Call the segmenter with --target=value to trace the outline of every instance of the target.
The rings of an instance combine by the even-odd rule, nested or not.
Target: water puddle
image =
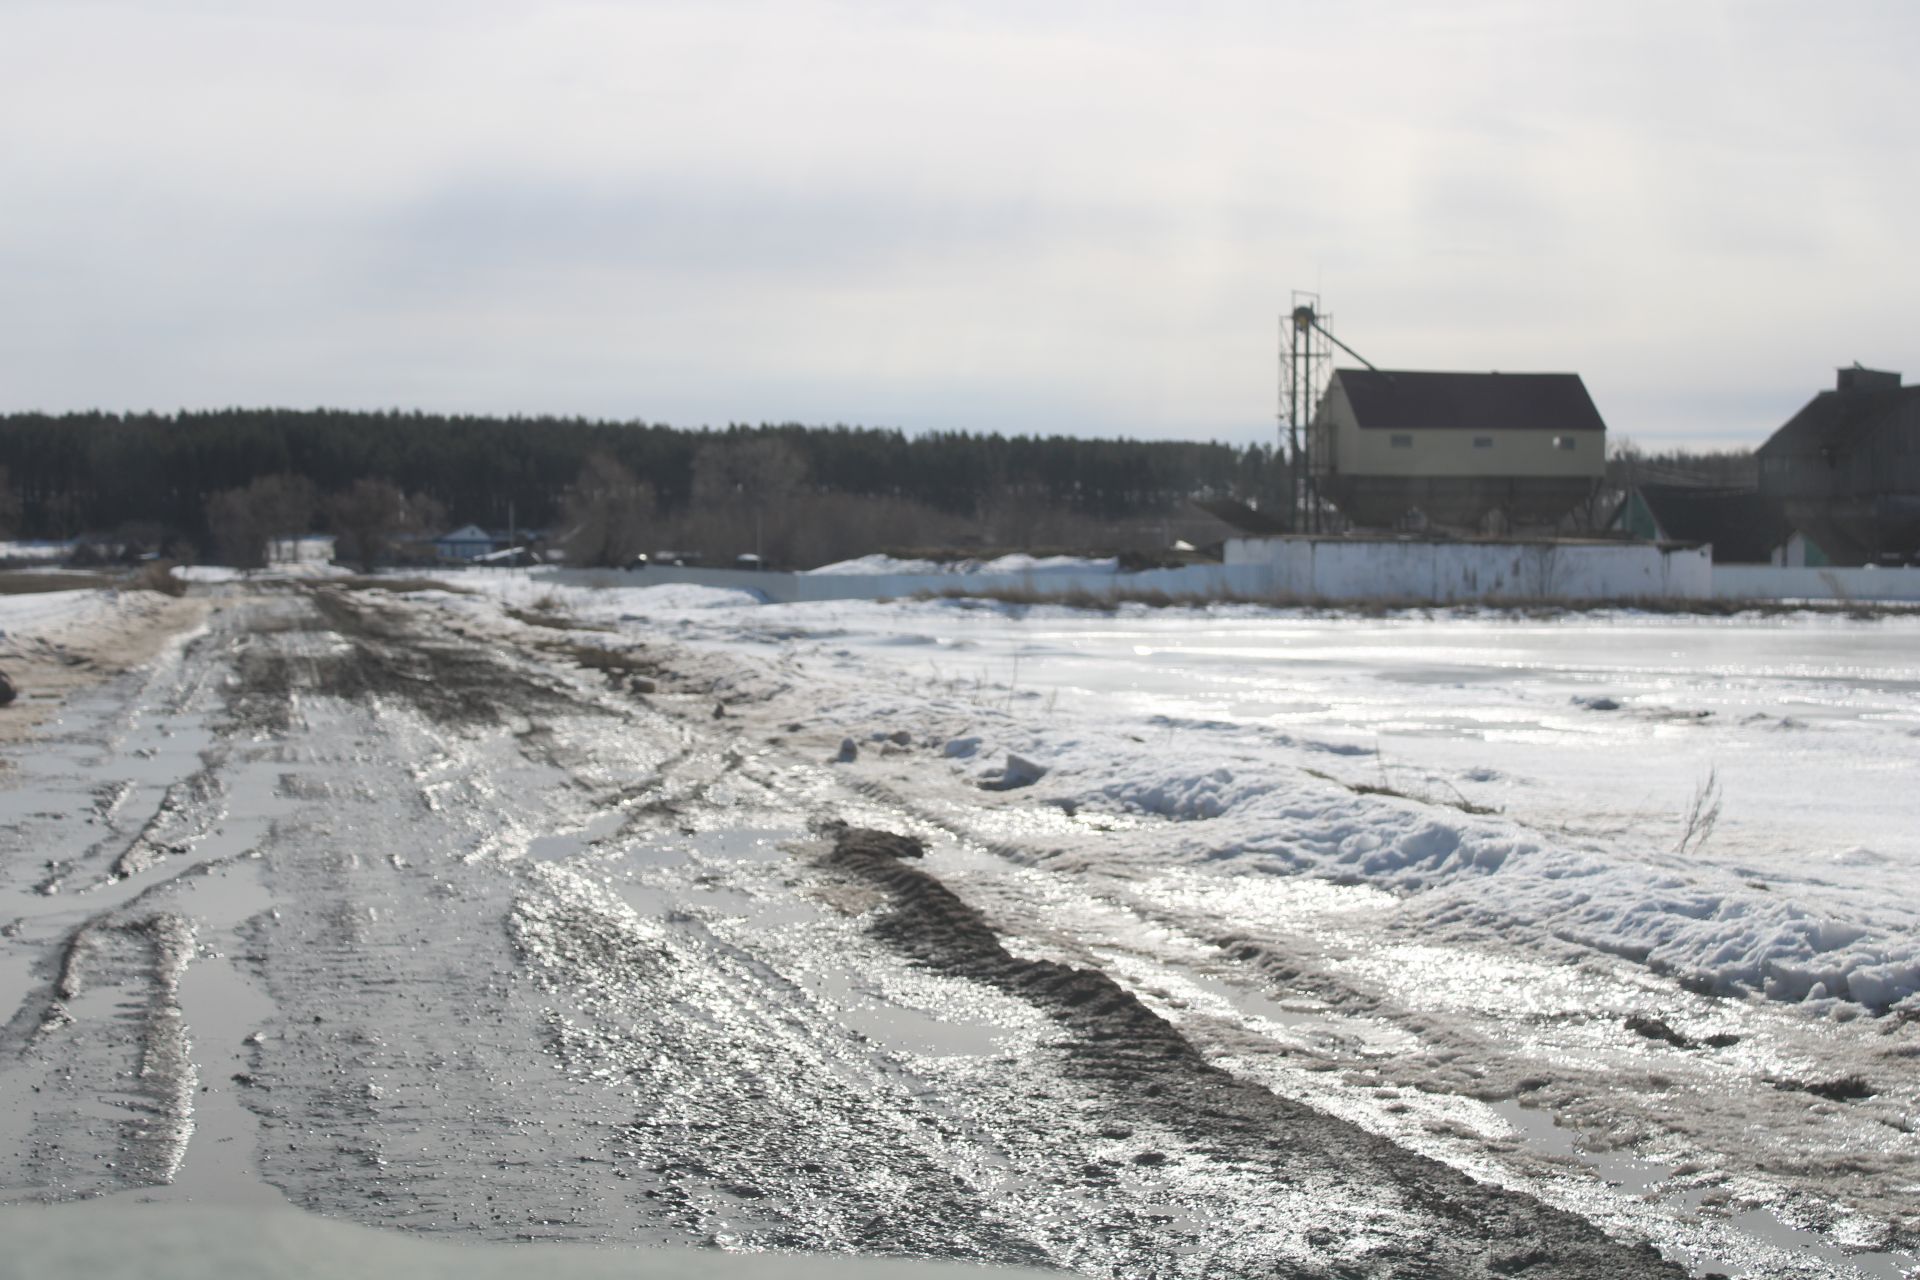
[[[1770,1211],[1756,1207],[1715,1220],[1716,1235],[1728,1238],[1725,1250],[1670,1243],[1661,1250],[1697,1276],[1716,1273],[1736,1278],[1776,1275],[1784,1255],[1796,1262],[1815,1262],[1834,1277],[1870,1277],[1874,1280],[1909,1280],[1920,1273],[1920,1256],[1905,1252],[1846,1252],[1820,1233],[1791,1227]],[[1486,1104],[1511,1127],[1523,1146],[1535,1153],[1576,1162],[1594,1172],[1606,1185],[1636,1199],[1652,1200],[1677,1212],[1691,1214],[1699,1209],[1700,1192],[1668,1187],[1675,1167],[1620,1151],[1591,1152],[1577,1146],[1573,1134],[1557,1125],[1549,1113],[1506,1100]]]
[[[806,976],[809,988],[837,1009],[840,1021],[884,1050],[907,1056],[938,1057],[986,1057],[999,1051],[1007,1028],[946,1016],[894,1002],[876,991],[857,985],[843,972],[816,970]]]
[[[763,828],[743,827],[699,832],[686,838],[695,860],[706,863],[778,861],[788,856],[784,844],[803,834],[794,828]]]
[[[238,1097],[250,1064],[244,1038],[268,1023],[277,1011],[274,1002],[223,955],[196,958],[179,981],[179,997],[192,1042],[192,1053],[201,1084],[193,1099],[193,1131],[183,1162],[165,1196],[214,1205],[256,1207],[284,1205],[283,1195],[262,1179],[256,1162],[257,1122]]]
[[[526,857],[537,862],[563,861],[585,852],[592,846],[618,833],[625,821],[625,815],[618,812],[609,812],[596,817],[577,830],[533,837],[527,844]]]

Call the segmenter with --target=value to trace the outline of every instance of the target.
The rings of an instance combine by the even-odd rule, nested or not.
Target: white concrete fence
[[[1758,565],[1723,565],[1713,568],[1713,591],[1716,598],[1736,600],[1820,600],[1850,602],[1920,602],[1920,568],[1807,568]]]
[[[892,598],[952,593],[1050,598],[1241,599],[1278,602],[1498,603],[1732,599],[1737,600],[1920,601],[1920,569],[1805,569],[1712,565],[1709,548],[1632,543],[1362,540],[1305,538],[1238,538],[1227,543],[1224,563],[1126,573],[1089,569],[1050,569],[1011,573],[826,574],[661,566],[634,571],[562,570],[552,574],[557,581],[586,586],[633,586],[681,583],[749,590],[772,602]]]
[[[1244,537],[1228,542],[1223,564],[1191,564],[1130,574],[1073,568],[1000,574],[783,574],[761,570],[652,566],[638,570],[558,570],[555,581],[600,587],[685,583],[753,591],[768,601],[866,601],[951,593],[1056,599],[1239,599],[1280,603],[1346,603],[1481,604],[1607,601],[1920,601],[1920,571],[1913,568],[1774,568],[1760,564],[1713,564],[1710,547],[1566,541],[1410,541],[1300,537]]]
[[[1712,596],[1712,567],[1709,548],[1637,543],[1550,541],[1481,541],[1463,542],[1295,537],[1230,539],[1225,545],[1225,566],[1262,567],[1269,573],[1269,594],[1338,601],[1377,599],[1446,603],[1549,600],[1620,601],[1639,599],[1702,599]]]

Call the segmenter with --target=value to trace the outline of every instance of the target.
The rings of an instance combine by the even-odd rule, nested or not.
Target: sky
[[[1905,0],[1832,4],[1614,0],[1088,3],[651,0],[0,0],[0,410],[157,409],[274,405],[580,415],[691,426],[773,421],[1079,435],[1270,441],[1278,407],[1279,319],[1298,289],[1316,291],[1335,335],[1382,368],[1578,371],[1614,434],[1646,448],[1755,446],[1848,363],[1919,376],[1920,6]]]

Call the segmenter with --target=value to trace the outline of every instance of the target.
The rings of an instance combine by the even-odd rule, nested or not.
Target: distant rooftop
[[[1338,369],[1335,374],[1346,393],[1360,427],[1399,431],[1425,429],[1480,430],[1605,431],[1604,424],[1579,375],[1570,373],[1472,373]]]

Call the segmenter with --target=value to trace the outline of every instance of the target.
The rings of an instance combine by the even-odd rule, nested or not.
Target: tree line
[[[887,547],[1081,545],[1126,538],[1193,496],[1221,496],[1277,506],[1287,489],[1284,463],[1272,447],[962,433],[907,434],[891,429],[786,424],[690,430],[655,424],[546,417],[495,417],[324,410],[232,409],[170,414],[13,414],[0,417],[0,511],[17,537],[97,537],[168,552],[246,562],[268,538],[322,530],[347,540],[357,560],[392,554],[398,534],[473,523],[491,530],[538,529],[567,540],[581,563],[613,563],[647,546],[681,545],[718,557],[753,551],[796,564]]]

